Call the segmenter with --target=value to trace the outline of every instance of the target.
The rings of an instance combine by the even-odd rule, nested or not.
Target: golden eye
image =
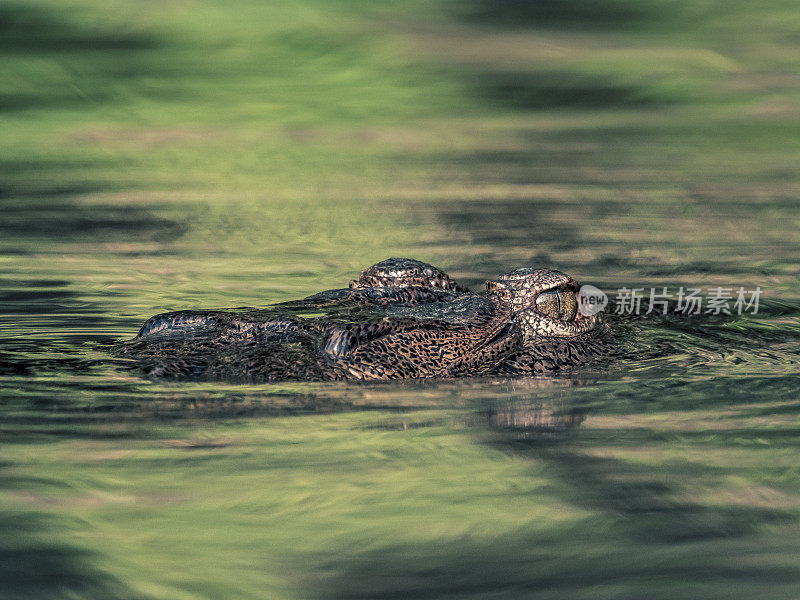
[[[571,321],[575,318],[578,306],[576,297],[574,291],[566,286],[541,293],[536,300],[536,308],[539,313],[550,318],[566,321]]]
[[[553,319],[559,319],[560,308],[560,304],[557,291],[549,291],[540,293],[536,299],[536,308],[538,313]]]
[[[561,319],[565,321],[572,321],[576,316],[578,305],[577,299],[574,291],[568,288],[559,291],[559,295],[561,303]]]

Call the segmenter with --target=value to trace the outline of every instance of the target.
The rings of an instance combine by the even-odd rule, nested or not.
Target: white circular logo
[[[591,285],[582,285],[578,293],[578,298],[579,310],[583,316],[593,316],[603,311],[608,303],[608,297],[603,291]]]

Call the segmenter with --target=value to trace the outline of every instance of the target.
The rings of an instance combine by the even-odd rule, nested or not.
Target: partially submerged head
[[[389,258],[369,267],[362,272],[357,280],[350,280],[349,288],[364,287],[411,287],[416,286],[447,290],[465,291],[443,271],[427,263],[413,259],[403,258]]]
[[[593,331],[599,322],[598,316],[585,316],[580,312],[577,295],[580,287],[575,280],[561,272],[549,269],[522,268],[500,276],[497,281],[488,281],[487,286],[490,296],[509,308],[522,325],[526,343],[535,342],[541,339],[556,337],[574,337]]]

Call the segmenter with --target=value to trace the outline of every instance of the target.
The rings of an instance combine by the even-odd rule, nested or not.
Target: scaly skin
[[[487,294],[468,292],[441,270],[417,260],[392,258],[367,268],[347,289],[325,291],[301,300],[265,308],[230,311],[182,311],[162,314],[148,319],[135,339],[114,349],[118,355],[132,357],[149,376],[160,378],[200,378],[255,381],[309,380],[386,380],[487,375],[520,375],[544,373],[581,364],[603,351],[603,341],[596,336],[599,322],[595,317],[584,317],[575,312],[577,283],[563,273],[546,269],[519,269],[487,283]]]

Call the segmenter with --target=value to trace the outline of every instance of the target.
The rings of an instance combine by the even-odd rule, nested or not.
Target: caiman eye
[[[572,321],[576,316],[578,308],[578,301],[575,292],[569,288],[565,288],[559,292],[561,303],[561,310],[562,320],[567,321]]]
[[[536,299],[536,311],[543,315],[555,319],[559,319],[560,305],[558,296],[558,292],[554,290],[540,293]]]
[[[565,286],[557,289],[547,291],[539,294],[536,300],[536,308],[539,313],[550,318],[566,321],[572,321],[576,315],[578,306],[576,297],[574,291]]]

